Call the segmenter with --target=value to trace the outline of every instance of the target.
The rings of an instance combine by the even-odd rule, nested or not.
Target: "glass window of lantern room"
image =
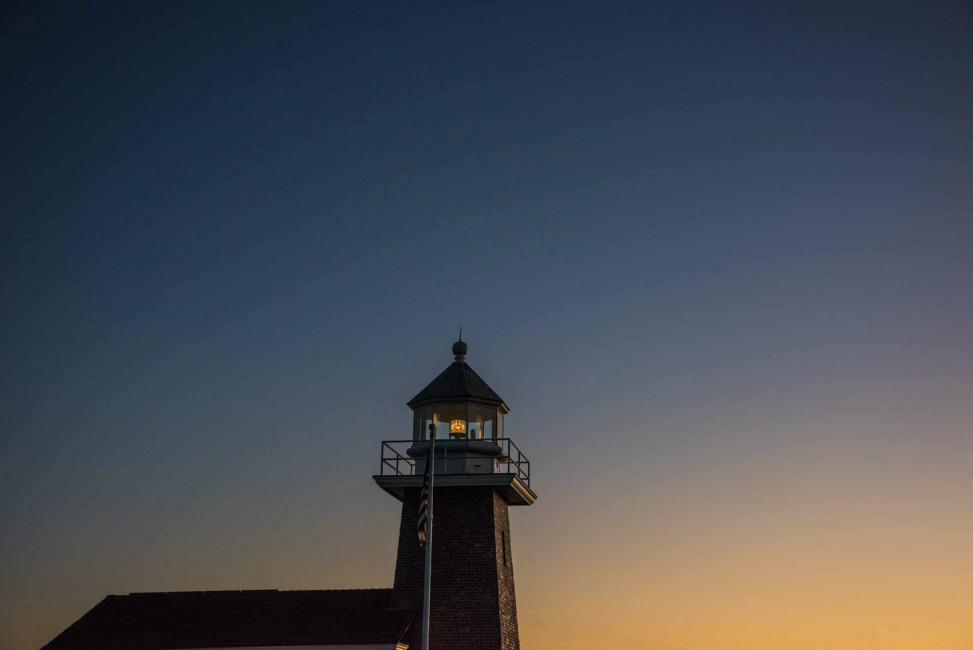
[[[497,408],[478,404],[471,404],[469,420],[470,438],[481,439],[495,439],[496,433]]]
[[[465,439],[467,436],[469,416],[467,403],[449,403],[435,405],[436,423],[436,435],[438,440],[453,439]]]
[[[418,408],[414,412],[414,423],[413,440],[417,442],[426,440],[428,436],[429,425],[433,423],[434,407],[429,405]]]

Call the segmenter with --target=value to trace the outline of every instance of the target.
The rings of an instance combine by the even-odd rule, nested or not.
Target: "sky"
[[[511,406],[504,430],[531,459],[535,505],[510,511],[520,634],[525,650],[625,647],[652,650],[969,650],[973,643],[973,11],[966,2],[507,3],[241,2],[8,3],[0,10],[2,318],[0,322],[0,649],[39,648],[107,595],[145,591],[388,587],[393,577],[399,504],[373,484],[382,439],[408,438],[412,420],[405,403],[451,361],[450,347],[462,324],[470,364]]]

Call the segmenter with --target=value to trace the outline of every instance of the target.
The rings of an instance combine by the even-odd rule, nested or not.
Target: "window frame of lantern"
[[[428,440],[428,424],[434,422],[435,412],[434,405],[428,404],[414,409],[414,423],[413,438],[414,442],[421,442]]]
[[[503,437],[503,410],[500,406],[467,400],[468,401],[440,401],[430,403],[414,408],[413,441],[418,442],[428,441],[428,425],[432,422],[436,427],[437,440],[496,440]],[[453,431],[452,423],[457,420],[462,420],[465,424],[465,432]]]

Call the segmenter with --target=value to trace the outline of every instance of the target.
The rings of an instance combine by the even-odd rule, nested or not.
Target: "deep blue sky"
[[[519,549],[522,634],[535,648],[554,647],[559,593],[540,578],[585,562],[596,542],[578,526],[579,509],[592,526],[639,521],[638,510],[685,513],[706,499],[716,511],[750,510],[744,498],[716,507],[724,469],[772,493],[773,480],[739,470],[765,459],[782,476],[818,457],[822,469],[793,489],[792,513],[815,510],[818,491],[863,490],[861,476],[876,476],[875,495],[913,470],[920,485],[966,495],[973,487],[942,469],[970,456],[973,293],[973,12],[966,3],[760,3],[411,5],[396,3],[29,3],[2,9],[3,284],[0,503],[0,586],[2,648],[35,647],[109,593],[168,589],[379,586],[390,583],[396,506],[370,483],[381,439],[406,437],[411,421],[404,403],[451,360],[448,349],[463,324],[472,365],[512,406],[506,430],[535,461],[538,506],[513,516]],[[696,649],[693,638],[645,623],[640,632],[623,620],[627,640]],[[668,535],[642,525],[612,528],[636,555]],[[950,537],[973,542],[968,512]],[[721,530],[702,508],[699,527]],[[872,514],[865,498],[847,517]],[[691,554],[658,566],[693,566]],[[730,635],[756,649],[763,639]]]

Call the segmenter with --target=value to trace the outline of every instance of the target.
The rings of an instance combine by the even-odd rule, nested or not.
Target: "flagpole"
[[[430,423],[429,428],[430,436],[430,448],[428,460],[429,466],[429,492],[427,514],[425,549],[425,564],[423,610],[422,645],[422,650],[429,650],[430,599],[433,525],[434,480],[435,470],[434,462],[435,458],[436,430],[435,424]]]

